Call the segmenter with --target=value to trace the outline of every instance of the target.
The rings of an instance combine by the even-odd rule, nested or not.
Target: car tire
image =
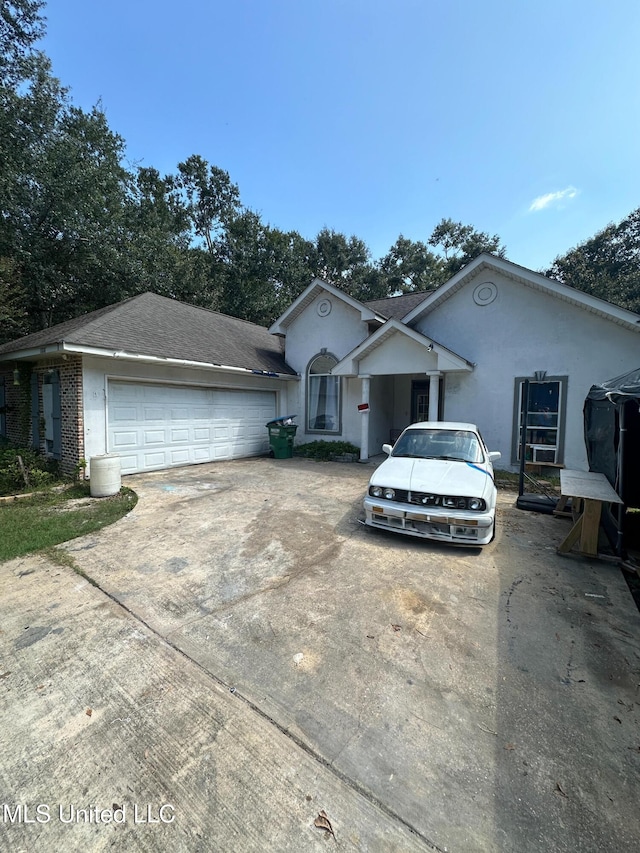
[[[489,541],[492,542],[494,541],[496,533],[496,524],[495,520],[494,520],[491,537]]]

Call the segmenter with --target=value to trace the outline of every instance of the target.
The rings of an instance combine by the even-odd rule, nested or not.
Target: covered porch
[[[345,377],[345,402],[350,411],[358,411],[360,460],[364,461],[380,452],[383,443],[393,443],[403,429],[413,422],[443,419],[447,374],[470,373],[474,367],[472,363],[433,340],[394,320],[390,320],[353,350],[332,369],[332,375]]]

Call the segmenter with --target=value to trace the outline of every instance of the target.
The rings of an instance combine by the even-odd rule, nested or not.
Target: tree
[[[379,298],[387,294],[386,284],[371,260],[371,253],[365,242],[353,235],[349,237],[324,227],[316,237],[316,276],[338,287],[354,297],[362,300]]]
[[[110,129],[99,104],[88,113],[72,105],[67,92],[52,74],[49,60],[42,53],[29,52],[27,35],[20,42],[26,46],[17,59],[5,59],[4,66],[21,67],[0,83],[0,269],[5,286],[0,293],[5,315],[20,302],[28,321],[27,331],[39,329],[149,289],[212,307],[217,301],[209,285],[211,260],[196,248],[190,249],[193,228],[187,210],[172,197],[170,184],[153,169],[141,169],[134,175],[123,166],[124,140]]]
[[[226,228],[241,210],[238,186],[232,183],[227,172],[215,166],[210,166],[200,155],[193,155],[178,165],[178,173],[169,179],[173,189],[173,201],[187,212],[195,239],[202,241],[209,252],[215,253]]]
[[[0,5],[0,86],[5,87],[12,87],[30,75],[30,64],[34,54],[33,46],[44,33],[44,22],[40,13],[45,4],[44,0],[4,0]]]
[[[0,258],[0,344],[9,341],[26,333],[28,326],[25,305],[25,295],[19,281],[15,265],[12,261],[6,258]]]
[[[549,277],[635,312],[640,312],[640,208],[633,211],[617,224],[610,224],[591,238],[573,248],[564,255],[556,258],[553,264],[544,274]]]
[[[433,231],[428,241],[429,245],[439,248],[444,258],[444,262],[442,266],[442,283],[447,280],[476,257],[484,252],[492,253],[500,257],[506,257],[506,248],[500,244],[500,239],[498,235],[491,236],[485,232],[481,232],[469,225],[443,218]]]
[[[228,225],[220,250],[224,254],[223,293],[220,305],[220,311],[264,325],[270,325],[313,279],[315,262],[315,249],[311,242],[303,239],[297,232],[285,232],[264,224],[258,214],[252,211],[245,210]]]
[[[10,205],[3,212],[2,254],[10,256],[19,267],[21,279],[27,289],[27,308],[32,328],[40,328],[65,319],[69,316],[122,298],[118,279],[119,257],[124,241],[123,219],[130,177],[120,162],[124,148],[122,139],[110,131],[103,113],[96,107],[89,114],[68,104],[64,93],[47,74],[42,74],[22,99],[26,144],[21,155],[21,168],[13,171],[9,196]]]
[[[171,180],[162,177],[155,168],[139,168],[131,187],[125,210],[126,250],[121,253],[121,286],[130,295],[147,291],[214,309],[219,305],[219,285],[211,274],[212,260],[206,251],[198,247],[191,247],[190,223],[187,211],[177,203],[171,192]]]
[[[430,290],[443,280],[443,260],[428,249],[426,245],[420,241],[415,242],[400,235],[389,251],[379,262],[379,268],[386,281],[388,294]]]

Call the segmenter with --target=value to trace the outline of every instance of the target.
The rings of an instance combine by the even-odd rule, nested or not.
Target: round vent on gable
[[[490,304],[496,299],[497,293],[497,286],[492,282],[484,282],[478,285],[477,285],[473,292],[473,299],[476,304],[480,306],[485,306]]]
[[[324,317],[331,313],[332,306],[331,302],[328,298],[323,298],[318,302],[317,307],[317,312],[319,316]]]

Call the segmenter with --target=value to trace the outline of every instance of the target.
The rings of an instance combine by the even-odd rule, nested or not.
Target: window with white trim
[[[307,432],[320,432],[336,434],[340,434],[341,384],[340,377],[331,375],[331,370],[337,363],[337,359],[330,355],[323,353],[314,358],[310,363],[307,372]]]
[[[522,439],[522,430],[526,413],[525,461],[540,464],[560,465],[563,461],[567,377],[546,377],[542,379],[528,379],[528,396],[525,398],[525,378],[516,378],[516,399],[513,450],[512,457],[514,462],[520,462]]]

